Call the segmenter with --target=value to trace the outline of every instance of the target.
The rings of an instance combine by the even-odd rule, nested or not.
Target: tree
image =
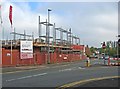
[[[86,48],[85,46],[85,50],[87,51],[85,51],[87,56],[90,57],[91,53],[91,51],[89,47],[88,48],[88,44]]]
[[[91,53],[96,53],[94,52],[98,50],[98,48],[92,47],[91,47],[90,49]]]
[[[101,48],[99,48],[100,54],[104,53],[110,56],[113,56],[117,54],[117,48],[113,48],[107,47],[105,49]]]

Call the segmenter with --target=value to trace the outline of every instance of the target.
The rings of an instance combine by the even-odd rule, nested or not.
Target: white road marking
[[[65,64],[67,65],[63,65],[51,67],[49,68],[54,68],[63,67],[71,65],[69,64]]]
[[[86,68],[78,67],[78,69],[84,69]]]
[[[71,71],[73,69],[69,68],[68,69],[64,69],[58,71],[60,72],[67,71]]]
[[[43,73],[39,74],[33,75],[21,77],[19,78],[6,80],[6,82],[10,82],[11,81],[24,79],[33,77],[46,75],[48,73]]]
[[[59,72],[62,72],[75,70],[81,69],[85,69],[86,68],[78,67],[74,67],[70,68],[59,70]]]
[[[111,68],[109,67],[100,67],[103,68]]]
[[[77,67],[74,67],[70,69],[74,70],[77,69],[75,68]]]

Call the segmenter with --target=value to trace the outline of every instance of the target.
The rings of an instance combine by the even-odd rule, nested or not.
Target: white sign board
[[[33,53],[33,41],[21,41],[21,43],[20,47],[22,54],[23,52],[26,53]]]
[[[21,41],[20,45],[20,49],[21,59],[33,58],[33,41]]]

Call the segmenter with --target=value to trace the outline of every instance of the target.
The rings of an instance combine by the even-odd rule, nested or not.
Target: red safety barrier
[[[108,65],[113,66],[120,66],[120,61],[118,57],[118,59],[116,58],[109,58],[108,61]]]

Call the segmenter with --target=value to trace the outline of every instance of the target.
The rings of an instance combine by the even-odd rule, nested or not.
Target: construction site
[[[2,66],[14,66],[31,65],[36,65],[49,64],[65,62],[70,62],[79,60],[83,60],[86,58],[85,51],[85,46],[80,44],[80,38],[76,36],[72,33],[72,29],[71,28],[67,29],[64,29],[60,27],[56,27],[55,24],[56,23],[50,23],[49,10],[48,11],[48,19],[45,20],[47,21],[42,22],[40,21],[41,17],[39,15],[38,18],[38,34],[35,34],[39,36],[36,38],[34,38],[34,34],[33,34],[31,35],[26,34],[25,30],[24,33],[17,33],[16,31],[9,33],[12,35],[13,39],[9,40],[2,40]],[[27,42],[31,41],[32,43],[32,51],[31,53],[27,52],[28,53],[21,52],[21,47],[22,41]],[[44,29],[46,34],[44,35],[43,36],[42,32]],[[52,35],[51,37],[50,32],[52,29]],[[19,38],[16,38],[16,36],[19,36]],[[59,35],[60,37],[57,36],[55,35]],[[42,28],[45,27],[45,29]],[[30,50],[28,49],[27,49],[25,50]]]

